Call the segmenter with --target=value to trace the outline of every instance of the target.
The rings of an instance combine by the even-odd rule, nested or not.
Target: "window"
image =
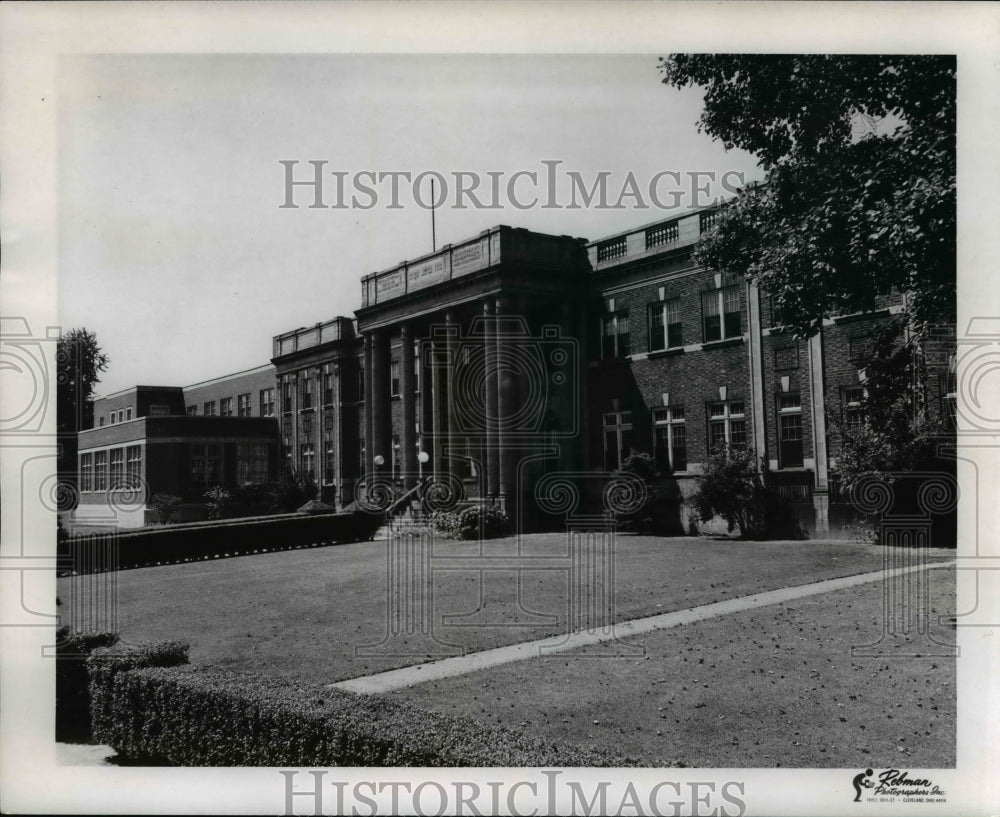
[[[603,318],[602,327],[602,356],[606,359],[618,357],[627,357],[630,353],[629,317],[627,312],[618,312]]]
[[[216,401],[205,401],[203,408],[203,412],[205,416],[216,416]]]
[[[323,404],[328,406],[334,404],[334,379],[333,374],[329,372],[325,372],[323,375]]]
[[[597,249],[598,263],[624,257],[627,253],[627,238],[623,237],[600,243]]]
[[[81,492],[88,492],[94,490],[93,476],[94,478],[93,453],[82,453],[80,456],[80,488]]]
[[[710,451],[721,445],[726,445],[737,447],[745,446],[747,442],[746,430],[745,407],[743,401],[730,401],[713,403],[709,404],[709,447]]]
[[[940,388],[941,400],[941,412],[947,429],[953,431],[957,430],[957,375],[955,369],[956,361],[953,357],[949,364],[950,371],[942,375]]]
[[[236,449],[236,474],[237,484],[241,485],[251,483],[263,484],[268,482],[268,443],[238,443]]]
[[[126,410],[125,420],[130,422],[133,418],[133,408],[129,406]]]
[[[306,443],[301,445],[300,452],[300,468],[304,475],[311,479],[315,479],[315,446],[311,443]]]
[[[251,394],[248,393],[238,395],[237,400],[237,408],[238,416],[243,417],[247,417],[251,416]]]
[[[366,470],[366,443],[364,437],[359,437],[359,474],[363,476]]]
[[[400,393],[400,361],[392,361],[390,365],[390,396],[398,396]]]
[[[799,394],[779,394],[777,398],[779,457],[779,468],[799,467],[803,466],[803,439],[801,402]]]
[[[655,351],[682,346],[682,326],[680,312],[680,298],[674,298],[650,305],[649,310],[650,319],[649,324],[649,351]]]
[[[710,342],[739,336],[742,334],[739,290],[738,285],[703,293],[704,342]]]
[[[223,463],[223,453],[221,444],[191,444],[191,484],[198,489],[204,490],[219,485],[222,479]]]
[[[632,412],[628,411],[606,413],[604,417],[604,444],[605,470],[613,471],[621,467],[624,461],[628,456],[632,447]]]
[[[684,408],[679,406],[653,410],[654,426],[654,454],[656,470],[660,473],[668,473],[687,470],[686,430]]]
[[[292,411],[293,395],[293,385],[291,380],[286,380],[282,386],[283,413],[289,413]]]
[[[126,465],[127,483],[130,488],[139,488],[142,480],[142,450],[140,446],[129,446],[126,450]]]
[[[844,389],[843,396],[843,421],[845,429],[849,432],[856,430],[862,425],[864,400],[866,395],[864,387],[859,386]]]
[[[233,401],[232,397],[226,397],[220,399],[220,416],[227,417],[233,416]]]
[[[115,448],[110,451],[109,456],[109,486],[110,490],[119,490],[124,487],[124,448]]]
[[[679,235],[677,221],[669,224],[660,225],[650,228],[645,231],[645,245],[647,250],[659,246],[677,241]]]
[[[413,379],[414,391],[418,392],[420,388],[420,365],[421,361],[420,354],[419,341],[416,345],[414,357],[414,370]]]
[[[99,451],[94,453],[94,491],[105,491],[107,488],[107,473],[106,469],[107,463],[107,451]]]
[[[105,418],[103,414],[99,418],[99,427],[103,427],[105,424]]]
[[[260,412],[260,417],[273,417],[275,406],[275,389],[272,387],[260,390],[259,394]]]
[[[301,410],[313,409],[313,387],[312,378],[307,376],[302,378],[301,387]]]
[[[787,346],[774,349],[774,368],[777,370],[798,368],[799,364],[798,355],[798,346]]]
[[[784,310],[776,295],[770,295],[771,319],[771,327],[783,326],[786,322],[786,318]]]
[[[197,405],[188,405],[186,411],[187,415],[194,416],[198,414],[198,409]]]
[[[324,476],[323,480],[324,484],[333,484],[335,481],[335,448],[333,440],[327,440],[325,447]]]
[[[148,416],[169,416],[171,412],[170,406],[166,404],[151,404],[148,409]]]

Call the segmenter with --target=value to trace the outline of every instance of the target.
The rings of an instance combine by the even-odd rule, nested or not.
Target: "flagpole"
[[[431,181],[431,209],[432,231],[432,252],[436,252],[436,236],[435,213],[435,182],[432,176]]]

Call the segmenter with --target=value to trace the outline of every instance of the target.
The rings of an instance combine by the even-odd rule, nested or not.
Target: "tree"
[[[801,338],[817,333],[825,316],[876,309],[880,296],[905,292],[913,328],[952,317],[955,309],[956,215],[955,171],[956,59],[950,56],[872,55],[673,55],[661,61],[663,83],[680,88],[693,84],[705,88],[705,102],[698,129],[722,141],[727,149],[738,147],[757,155],[767,175],[766,184],[746,188],[720,215],[717,228],[703,239],[695,254],[705,266],[747,274],[775,296],[786,324]]]
[[[109,362],[107,357],[101,350],[94,333],[84,328],[75,328],[61,335],[57,343],[57,428],[60,433],[75,433],[83,428],[87,404],[94,394],[94,388],[100,379],[100,374],[106,370]]]

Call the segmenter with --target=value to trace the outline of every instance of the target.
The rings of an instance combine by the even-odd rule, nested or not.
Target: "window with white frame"
[[[216,401],[205,401],[203,408],[203,412],[205,416],[216,416]]]
[[[301,380],[301,410],[313,409],[313,385],[312,378],[308,376],[304,376]]]
[[[94,490],[94,475],[93,454],[88,452],[80,454],[80,488],[81,492],[89,492]]]
[[[672,406],[653,410],[654,456],[656,470],[660,473],[668,473],[687,470],[687,455],[685,414],[683,406]]]
[[[721,401],[709,403],[708,412],[709,451],[714,450],[721,445],[740,447],[747,445],[745,406],[743,401]]]
[[[236,475],[237,483],[241,485],[249,483],[263,484],[268,482],[269,460],[267,443],[257,442],[237,443],[236,450]]]
[[[311,479],[315,479],[315,447],[313,443],[306,443],[301,446],[300,455],[300,463],[301,469],[304,475]]]
[[[239,417],[248,417],[252,415],[251,400],[251,393],[245,393],[237,395],[237,412]]]
[[[322,376],[323,380],[323,405],[328,406],[334,404],[334,377],[332,373],[328,371],[325,371]]]
[[[133,407],[127,407],[125,411],[125,421],[129,421],[133,419]]]
[[[853,386],[844,389],[842,398],[843,410],[843,423],[846,430],[850,433],[861,427],[864,416],[863,411],[866,389],[862,386]]]
[[[94,491],[103,491],[107,490],[107,451],[98,451],[94,453]]]
[[[682,333],[682,327],[679,297],[649,305],[649,351],[656,351],[683,346]]]
[[[124,448],[116,448],[109,451],[109,486],[111,490],[119,490],[124,487]]]
[[[742,335],[739,286],[730,286],[724,288],[703,293],[702,298],[704,333],[704,341],[709,342],[738,337]]]
[[[134,489],[140,487],[142,479],[142,448],[137,445],[135,446],[128,446],[126,450],[126,473],[128,486]]]
[[[220,416],[227,417],[233,416],[233,401],[232,397],[225,397],[220,399]]]
[[[282,386],[282,411],[286,414],[292,412],[293,404],[293,383],[291,379],[286,379]]]
[[[602,320],[602,357],[608,359],[626,357],[630,354],[630,340],[629,317],[627,310],[605,316]]]
[[[395,360],[390,363],[390,396],[399,396],[400,392],[400,361]]]
[[[604,414],[604,447],[605,469],[609,471],[613,471],[621,467],[631,451],[632,445],[632,411],[619,411]]]
[[[259,395],[260,417],[273,417],[275,408],[275,391],[273,387],[260,390]]]
[[[803,463],[803,429],[801,400],[799,394],[795,393],[777,394],[777,403],[779,458],[779,467],[784,468],[801,467]]]

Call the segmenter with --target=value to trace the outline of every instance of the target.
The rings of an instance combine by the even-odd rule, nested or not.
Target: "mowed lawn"
[[[192,663],[230,667],[320,684],[361,676],[464,651],[475,651],[565,632],[569,591],[567,570],[554,568],[513,571],[432,570],[427,583],[413,590],[432,609],[434,640],[412,640],[386,655],[358,656],[358,648],[382,642],[389,626],[386,598],[387,554],[385,542],[369,542],[123,571],[116,574],[118,631],[124,641],[174,639],[190,643]],[[883,566],[885,548],[846,542],[751,542],[705,538],[662,538],[624,535],[616,540],[616,620],[637,618],[783,587],[878,570]],[[521,553],[558,559],[566,553],[566,537],[560,533],[523,536]],[[57,588],[66,610],[87,601],[95,577],[60,578]],[[432,566],[444,565],[443,558],[478,555],[479,543],[435,542]],[[519,543],[510,538],[484,544],[487,556],[514,555]],[[644,675],[667,675],[681,668],[659,667],[651,661],[621,663]],[[954,550],[931,549],[928,558],[938,562],[954,558]],[[771,619],[761,619],[757,640],[771,641]],[[442,617],[468,614],[461,627]],[[572,709],[580,703],[570,691],[563,706]],[[831,649],[847,650],[830,631]],[[740,668],[715,661],[726,672]],[[703,626],[727,627],[724,619]],[[675,639],[680,631],[661,636]]]
[[[884,657],[854,658],[850,648],[877,642],[882,631],[882,583],[875,582],[855,588],[822,594],[656,632],[634,639],[645,646],[646,658],[587,657],[594,649],[527,660],[405,689],[389,694],[428,710],[466,715],[528,731],[545,739],[616,750],[649,766],[680,764],[696,767],[748,767],[947,768],[956,765],[956,663],[949,649],[915,637],[881,644]],[[953,646],[955,630],[938,618],[955,614],[955,572],[949,566],[929,570],[929,610],[933,639]],[[900,651],[925,657],[901,657]]]

